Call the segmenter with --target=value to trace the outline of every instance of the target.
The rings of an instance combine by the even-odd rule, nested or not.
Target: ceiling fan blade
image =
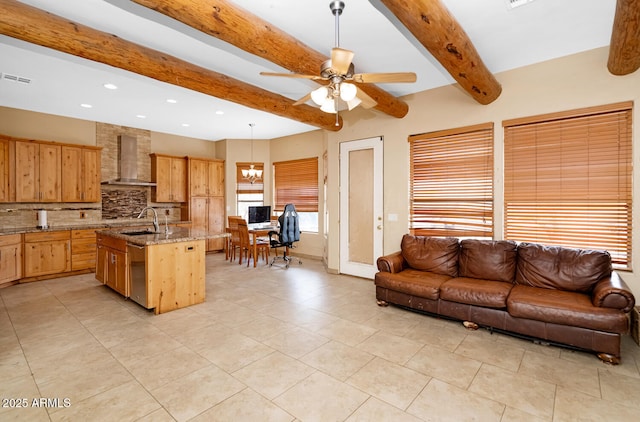
[[[307,94],[298,100],[293,104],[295,106],[300,105],[305,103],[309,100],[311,99],[311,93],[309,93]]]
[[[360,104],[363,108],[367,109],[375,107],[377,104],[377,102],[362,90],[358,87],[356,96],[361,100]]]
[[[356,82],[363,83],[391,83],[408,82],[406,83],[416,82],[417,78],[415,73],[411,72],[396,72],[394,73],[366,73],[354,74],[352,79]]]
[[[327,80],[321,76],[315,75],[311,75],[292,73],[286,73],[266,72],[260,72],[261,75],[266,76],[291,77],[289,78],[299,78],[315,80]]]
[[[347,74],[352,61],[354,56],[354,52],[336,47],[331,50],[331,66],[334,71],[339,75],[343,75]]]

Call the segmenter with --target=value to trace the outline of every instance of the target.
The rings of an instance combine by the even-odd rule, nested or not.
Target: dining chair
[[[253,255],[254,263],[257,258],[254,254],[253,236],[249,234],[248,226],[246,220],[241,218],[237,220],[239,237],[240,241],[239,264],[242,264],[243,254],[246,254],[247,260],[247,266],[249,266],[250,260]],[[268,262],[270,245],[268,241],[257,238],[256,241],[256,252],[260,254],[266,262]]]
[[[239,250],[241,246],[240,243],[240,238],[238,230],[238,221],[243,219],[239,216],[228,216],[228,229],[230,236],[228,239],[228,256],[230,261],[234,261],[236,254],[236,250]]]

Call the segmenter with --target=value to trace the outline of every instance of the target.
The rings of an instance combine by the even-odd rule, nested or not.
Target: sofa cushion
[[[416,236],[404,234],[401,244],[402,255],[411,268],[435,273],[452,277],[456,277],[458,273],[459,244],[457,238],[441,238],[421,236]]]
[[[506,301],[513,284],[500,281],[478,279],[474,278],[459,277],[448,280],[441,285],[440,292],[440,298],[448,301],[492,308],[506,308]]]
[[[517,244],[512,241],[501,240],[497,241],[489,240],[465,239],[460,242],[459,277],[465,277],[492,280],[512,283],[515,277],[517,250]]]
[[[378,272],[375,276],[375,285],[396,291],[433,300],[438,300],[440,292],[440,286],[447,280],[451,278],[449,276],[412,269],[406,269],[398,273]]]
[[[592,288],[601,278],[609,276],[612,270],[610,254],[605,251],[575,249],[556,246],[547,246],[531,243],[521,243],[518,247],[518,254],[516,274],[516,283],[521,285],[578,292],[589,292]]]
[[[527,286],[518,285],[513,287],[507,301],[507,310],[512,317],[542,321],[562,325],[566,325],[622,334],[628,331],[628,320],[626,314],[615,309],[596,307],[591,302],[590,295],[583,293],[545,289]]]

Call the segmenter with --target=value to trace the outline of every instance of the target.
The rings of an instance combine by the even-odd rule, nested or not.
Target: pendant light
[[[262,178],[263,171],[255,168],[253,161],[253,141],[254,143],[253,134],[253,129],[256,123],[249,123],[251,130],[251,163],[248,169],[243,169],[241,170],[243,178],[248,181],[252,184],[257,181],[260,181]]]

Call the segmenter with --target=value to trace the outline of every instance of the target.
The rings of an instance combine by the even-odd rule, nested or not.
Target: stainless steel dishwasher
[[[145,247],[129,243],[127,245],[128,260],[130,275],[130,299],[147,308],[147,297],[146,274],[146,266]]]

